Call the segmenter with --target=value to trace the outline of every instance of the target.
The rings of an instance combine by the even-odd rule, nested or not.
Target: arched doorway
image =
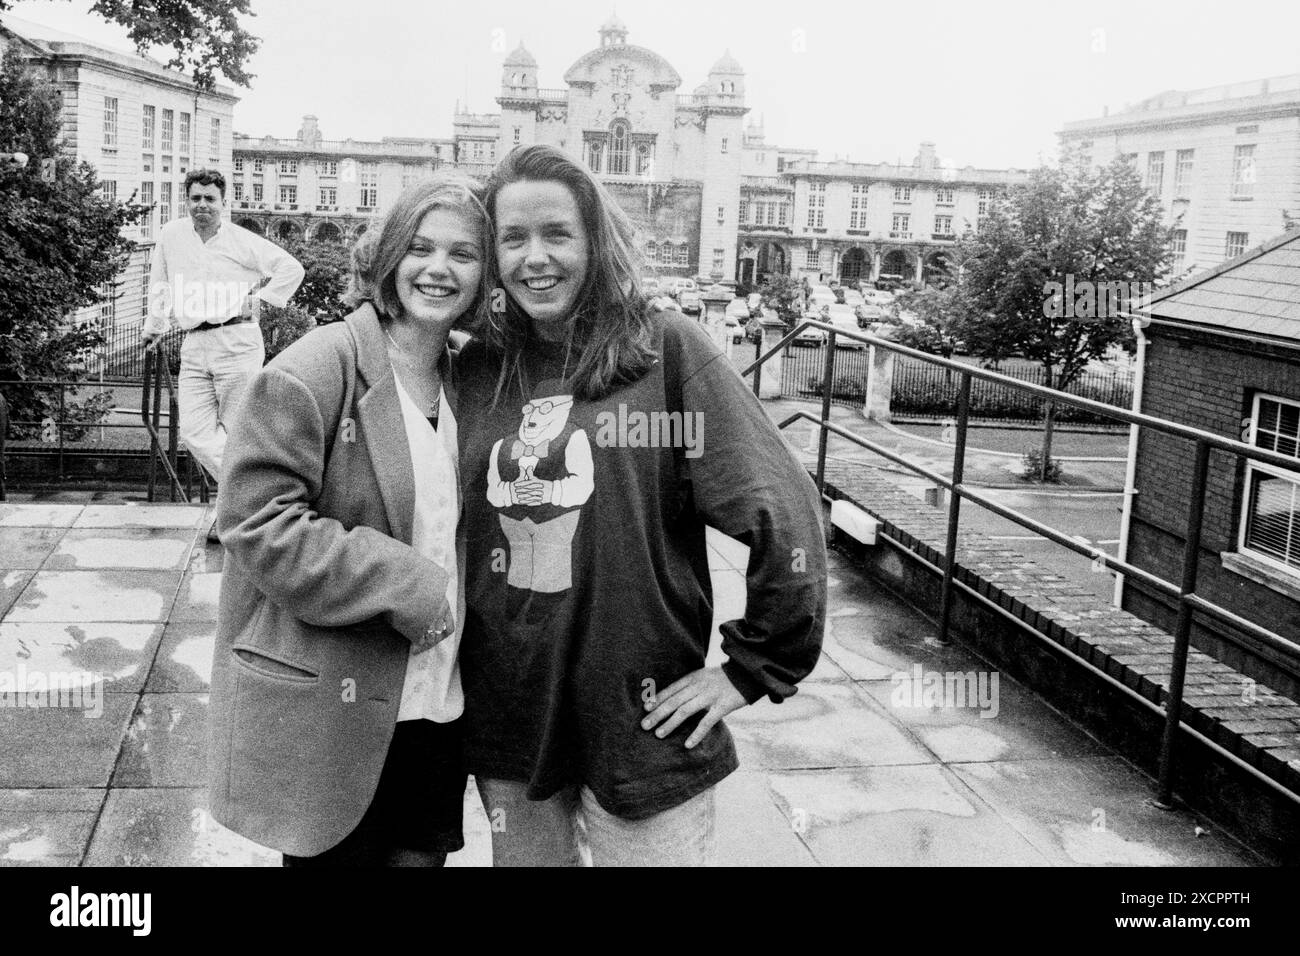
[[[260,236],[264,236],[264,231],[261,225],[256,220],[249,218],[246,218],[236,221],[236,224]]]
[[[356,240],[361,238],[365,233],[367,228],[365,224],[359,224],[353,232],[353,239]]]
[[[757,277],[759,281],[769,275],[788,275],[788,261],[786,252],[782,246],[774,242],[767,242],[759,250],[757,258]]]
[[[902,277],[903,281],[913,281],[915,270],[912,259],[907,253],[900,249],[894,249],[887,253],[882,260],[881,275],[897,275]]]
[[[758,248],[751,243],[746,243],[741,249],[737,261],[735,277],[739,285],[750,286],[755,284],[758,280],[757,262]]]
[[[282,220],[275,228],[275,238],[282,242],[292,242],[302,238],[302,231],[298,224],[290,220]]]
[[[336,243],[342,241],[342,234],[338,227],[330,222],[323,222],[318,225],[313,234],[313,240],[317,242],[329,242]]]
[[[870,277],[870,261],[867,256],[865,250],[859,247],[853,247],[844,253],[840,261],[840,282],[848,284],[854,283]]]

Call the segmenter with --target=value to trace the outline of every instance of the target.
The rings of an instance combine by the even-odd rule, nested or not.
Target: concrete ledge
[[[963,532],[959,535],[956,579],[986,600],[980,601],[958,587],[953,620],[960,639],[1154,775],[1158,763],[1163,715],[1126,695],[1112,680],[1157,706],[1166,702],[1174,637],[1154,626],[1106,603],[1009,547]],[[1300,705],[1196,649],[1189,651],[1182,721],[1292,794],[1300,794]],[[880,521],[881,543],[873,548],[848,548],[869,573],[906,597],[915,607],[937,613],[947,516],[869,470],[830,460],[826,465],[827,496],[851,502]],[[1214,818],[1266,856],[1291,864],[1300,863],[1300,804],[1251,775],[1192,735],[1181,734],[1175,755],[1177,795]]]

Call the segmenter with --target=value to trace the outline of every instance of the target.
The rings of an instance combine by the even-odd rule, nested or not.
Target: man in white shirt
[[[148,313],[142,334],[146,348],[151,350],[173,320],[185,332],[178,385],[179,433],[195,459],[220,483],[227,422],[231,421],[248,382],[264,364],[265,350],[258,319],[258,300],[282,308],[304,279],[302,264],[274,243],[233,223],[221,221],[227,183],[220,171],[200,169],[188,172],[184,185],[189,216],[162,225],[152,258]],[[209,529],[208,540],[216,541],[214,529]]]

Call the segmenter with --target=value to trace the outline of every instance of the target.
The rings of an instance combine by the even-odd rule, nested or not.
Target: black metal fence
[[[122,327],[114,327],[105,331],[105,342],[93,360],[87,363],[87,369],[97,378],[113,382],[141,382],[145,373],[145,355],[141,324],[133,323]],[[179,373],[180,351],[183,335],[179,329],[172,329],[163,336],[158,346],[168,358],[168,363],[173,375]]]
[[[814,346],[789,345],[782,354],[782,394],[788,397],[817,398],[822,397],[827,347],[823,345]],[[833,404],[858,407],[865,402],[869,366],[868,351],[864,348],[836,347],[835,370],[832,380],[831,400]]]
[[[962,376],[951,369],[939,367],[904,356],[897,356],[894,365],[891,395],[891,414],[918,418],[944,419],[955,415]],[[971,381],[970,417],[981,421],[1020,422],[1041,419],[1043,412],[1043,399],[1014,386],[982,379]],[[1133,377],[1131,370],[1117,368],[1109,372],[1086,371],[1062,390],[1068,394],[1122,408],[1132,407]],[[1110,425],[1114,422],[1089,410],[1060,404],[1055,412],[1058,421]],[[1046,386],[1046,376],[1041,366],[1025,366],[995,369],[999,374],[1030,385]]]

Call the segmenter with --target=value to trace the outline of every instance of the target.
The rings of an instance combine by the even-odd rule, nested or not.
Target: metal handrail
[[[946,642],[951,628],[961,501],[965,498],[1048,539],[1147,584],[1177,600],[1178,610],[1159,764],[1157,806],[1172,808],[1173,750],[1179,728],[1195,732],[1180,721],[1193,615],[1195,611],[1242,629],[1273,650],[1293,650],[1293,645],[1276,633],[1243,618],[1195,593],[1210,451],[1214,449],[1295,471],[1297,460],[1192,427],[1124,409],[938,357],[862,332],[854,332],[815,320],[804,320],[741,372],[741,376],[754,372],[754,393],[758,395],[762,365],[794,339],[803,328],[818,328],[828,333],[820,420],[807,412],[795,412],[777,425],[782,429],[803,418],[821,429],[815,480],[820,493],[825,493],[825,466],[828,438],[832,433],[900,465],[950,491],[944,560],[939,632],[940,640]],[[1184,542],[1181,582],[1176,585],[1099,549],[1083,545],[1061,532],[971,490],[963,483],[972,381],[975,377],[1040,396],[1047,402],[1062,403],[1195,442],[1196,454]],[[949,369],[960,375],[952,478],[948,478],[830,422],[830,407],[837,335]]]

